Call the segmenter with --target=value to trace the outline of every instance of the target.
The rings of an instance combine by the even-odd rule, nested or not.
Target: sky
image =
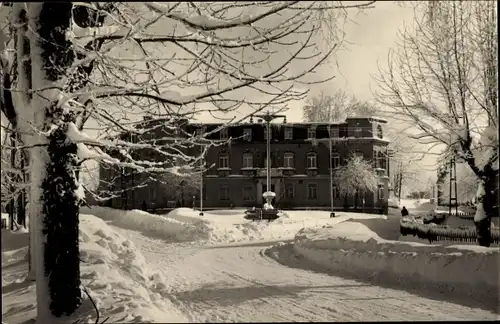
[[[377,86],[371,76],[377,73],[379,64],[382,68],[386,65],[387,56],[391,47],[395,46],[397,31],[406,23],[412,22],[413,12],[411,6],[401,6],[391,1],[381,1],[374,4],[372,9],[360,11],[352,10],[349,14],[350,21],[344,26],[345,38],[346,42],[342,48],[337,51],[335,56],[328,66],[321,67],[317,74],[328,76],[335,75],[335,79],[325,83],[310,86],[310,95],[312,96],[324,90],[327,94],[329,90],[342,89],[349,95],[353,95],[360,100],[373,100],[372,90]],[[302,111],[303,101],[297,101],[289,104],[289,109],[287,113],[287,120],[291,122],[302,122]],[[428,156],[421,162],[422,168],[422,176],[425,180],[436,177],[433,168],[435,160],[432,156]],[[408,128],[408,125],[396,125],[389,120],[388,127]],[[200,121],[214,121],[205,115],[199,117]]]

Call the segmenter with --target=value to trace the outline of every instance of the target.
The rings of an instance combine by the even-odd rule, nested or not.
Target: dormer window
[[[333,138],[339,138],[339,129],[335,127],[336,128],[332,127],[330,129],[330,137]]]
[[[220,131],[220,139],[223,140],[227,140],[229,136],[228,135],[228,129],[226,128],[222,129]]]
[[[249,142],[253,141],[252,140],[252,129],[250,128],[244,128],[243,131],[243,139]]]
[[[307,159],[307,168],[309,169],[313,169],[317,168],[317,154],[314,152],[309,152],[306,157]]]
[[[199,127],[201,128],[197,128],[196,131],[196,135],[199,136],[203,136],[203,135],[205,132],[205,127]]]
[[[381,124],[377,125],[377,137],[381,139],[383,138],[383,130],[381,125],[379,125]]]
[[[354,131],[355,135],[355,137],[360,138],[358,137],[362,137],[362,129],[359,123],[357,123]]]
[[[313,139],[316,138],[316,127],[312,126],[308,128],[307,138],[309,139]]]
[[[285,128],[285,132],[284,134],[285,140],[292,140],[293,138],[293,128],[291,127],[287,127]]]

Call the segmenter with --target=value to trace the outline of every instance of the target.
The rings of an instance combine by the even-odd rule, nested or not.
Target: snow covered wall
[[[359,278],[389,282],[398,282],[408,286],[419,287],[445,288],[468,293],[472,291],[491,296],[498,296],[500,276],[499,263],[500,252],[498,248],[487,248],[475,246],[462,245],[446,246],[384,240],[364,225],[360,223],[347,221],[334,226],[325,226],[321,228],[303,228],[295,237],[293,248],[293,253],[325,270],[349,274]],[[279,260],[279,246],[266,251],[268,255]]]

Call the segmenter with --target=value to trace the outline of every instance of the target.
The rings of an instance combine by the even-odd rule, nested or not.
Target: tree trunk
[[[22,189],[18,195],[17,200],[18,204],[17,209],[17,220],[18,224],[24,226],[22,227],[26,228],[26,190]],[[24,150],[20,150],[19,152],[20,156],[20,160],[21,182],[24,187],[26,183],[25,161],[26,157]]]
[[[35,119],[33,124],[47,134],[36,135],[36,141],[49,144],[43,147],[35,147],[31,149],[32,177],[32,188],[30,198],[30,215],[36,216],[34,236],[37,271],[37,323],[51,323],[54,316],[71,315],[81,304],[78,227],[79,219],[78,198],[76,194],[77,184],[75,173],[77,147],[66,136],[68,123],[75,121],[74,114],[58,106],[60,84],[68,68],[74,60],[74,55],[67,37],[72,17],[72,3],[29,3],[30,27],[35,36],[31,39],[32,77],[33,89],[48,89],[36,92],[32,101]]]
[[[493,170],[490,165],[484,171],[485,175],[479,185],[477,197],[478,202],[474,221],[476,228],[477,241],[480,246],[490,247],[491,243],[491,221],[493,216],[498,216],[498,173]]]
[[[15,214],[16,204],[15,194],[16,188],[14,182],[15,181],[12,181],[11,188],[12,197],[9,203],[9,222],[10,230],[13,231],[14,229]],[[15,129],[14,132],[11,136],[10,141],[12,149],[11,150],[11,168],[14,169],[16,168],[15,161],[16,154],[17,150],[16,148],[15,133]],[[16,178],[17,180],[17,175]]]

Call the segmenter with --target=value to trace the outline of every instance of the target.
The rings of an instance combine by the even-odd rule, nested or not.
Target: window
[[[285,130],[285,135],[284,133],[285,140],[292,140],[293,138],[293,128],[291,127],[286,127]]]
[[[378,192],[379,199],[382,200],[384,199],[384,187],[383,185],[379,185]]]
[[[377,154],[376,152],[376,168],[385,169],[386,169],[386,159],[384,155],[382,153],[378,152]]]
[[[229,129],[225,128],[221,130],[220,131],[220,139],[223,140],[228,139],[228,130]]]
[[[362,137],[362,129],[360,125],[358,124],[360,123],[357,123],[355,129],[355,137]]]
[[[336,153],[332,154],[332,168],[334,168],[335,169],[340,167],[340,154]]]
[[[308,139],[312,139],[316,138],[316,128],[312,126],[313,127],[309,127],[308,130],[307,137]]]
[[[383,130],[381,125],[379,125],[381,124],[377,125],[377,137],[381,139],[383,138]]]
[[[286,152],[284,153],[283,166],[285,168],[294,168],[294,154],[290,152]]]
[[[272,130],[270,126],[269,129],[266,127],[264,129],[264,139],[267,140],[267,136],[269,131],[270,139],[272,139]]]
[[[307,167],[308,169],[317,168],[317,154],[314,152],[310,152],[308,153],[307,154]]]
[[[333,190],[333,198],[336,199],[340,197],[340,191],[335,184],[334,186],[333,184],[332,192]]]
[[[308,199],[313,200],[313,199],[317,199],[317,185],[313,183],[309,183],[311,184],[308,184]]]
[[[267,168],[267,153],[264,158],[264,168]],[[271,156],[270,159],[271,164],[271,168],[272,168],[274,164],[273,160],[273,156]]]
[[[204,134],[206,130],[205,127],[199,127],[201,128],[197,128],[196,131],[196,135],[200,136],[204,136],[202,135]]]
[[[229,186],[225,185],[222,185],[220,188],[220,200],[229,200]]]
[[[243,155],[243,159],[242,168],[253,168],[253,155],[250,153],[244,153]]]
[[[230,168],[229,165],[229,155],[226,153],[221,153],[219,156],[219,168],[222,169],[226,169]]]
[[[243,131],[243,136],[244,140],[251,142],[252,140],[252,129],[250,128],[245,128]]]
[[[152,183],[149,183],[149,199],[151,204],[154,205],[156,202],[157,197],[156,192],[156,182]]]
[[[330,137],[333,138],[339,138],[339,130],[340,129],[331,127],[330,132]]]
[[[287,184],[285,187],[285,192],[286,198],[294,198],[294,189],[293,184]]]
[[[251,186],[247,186],[243,188],[243,200],[246,201],[250,201],[254,200],[254,191],[252,187]]]

